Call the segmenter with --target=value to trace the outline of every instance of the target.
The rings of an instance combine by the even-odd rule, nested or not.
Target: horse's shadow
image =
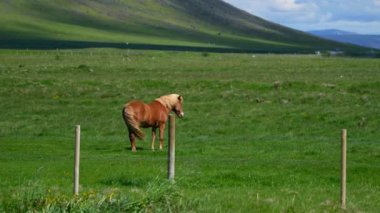
[[[143,151],[148,149],[144,149],[143,147],[136,147],[137,152],[138,151]],[[132,153],[132,147],[131,146],[129,147],[124,148],[124,150],[131,151]]]
[[[136,148],[137,154],[139,150],[140,151],[156,152],[162,152],[167,148],[164,144],[163,149],[164,150],[160,150],[160,149],[156,147],[153,151],[151,148],[137,147]],[[132,152],[132,148],[130,147],[126,147],[121,150],[126,151]]]

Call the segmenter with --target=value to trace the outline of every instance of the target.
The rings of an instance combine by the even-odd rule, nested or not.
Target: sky
[[[376,34],[380,35],[380,0],[224,0],[224,1],[250,13],[270,21],[303,31],[329,29],[336,29],[363,34]]]

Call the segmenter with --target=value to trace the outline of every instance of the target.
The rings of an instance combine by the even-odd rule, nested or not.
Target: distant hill
[[[357,35],[357,33],[346,31],[335,29],[328,29],[326,30],[318,30],[308,31],[308,33],[310,33],[314,35],[321,36],[332,36],[336,35],[334,36],[347,35]]]
[[[358,45],[365,47],[380,49],[380,35],[367,35],[359,34],[351,32],[344,31],[332,29],[328,29],[330,30],[324,30],[308,31],[308,33],[328,39],[340,42],[353,44]]]
[[[368,51],[367,49],[323,39],[273,23],[238,9],[220,0],[119,0],[17,0],[1,0],[0,5],[0,48],[53,48],[106,47],[168,49],[211,50],[229,51],[284,52],[310,53],[319,50],[341,49],[346,51],[359,52]]]

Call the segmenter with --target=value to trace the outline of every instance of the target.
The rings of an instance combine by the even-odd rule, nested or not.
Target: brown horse
[[[128,103],[124,105],[122,112],[123,118],[127,126],[129,133],[129,137],[131,144],[132,151],[136,153],[136,142],[135,144],[136,137],[142,140],[145,136],[140,127],[145,128],[152,127],[152,142],[151,147],[154,151],[154,146],[156,135],[156,129],[159,128],[159,133],[160,151],[163,147],[164,133],[165,125],[169,114],[172,110],[180,119],[185,115],[182,108],[183,101],[183,97],[177,94],[169,94],[156,99],[152,103],[146,104],[141,101],[135,100]]]

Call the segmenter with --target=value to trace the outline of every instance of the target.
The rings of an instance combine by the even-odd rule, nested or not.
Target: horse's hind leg
[[[129,133],[129,137],[131,145],[131,148],[132,152],[136,152],[136,142],[135,144],[136,138],[133,132],[130,131]]]
[[[152,138],[151,149],[154,150],[155,149],[155,145],[156,133],[156,127],[152,127]]]

